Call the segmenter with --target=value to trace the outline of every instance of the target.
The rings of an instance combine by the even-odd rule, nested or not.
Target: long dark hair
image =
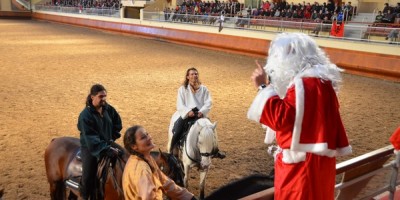
[[[187,69],[183,84],[182,84],[186,89],[187,85],[188,87],[189,81],[187,78],[187,75],[188,77],[190,71],[193,70],[197,72],[199,77],[199,73],[197,69],[193,67],[188,69]],[[198,79],[198,83],[201,84],[200,79]]]
[[[92,105],[92,101],[91,97],[92,95],[94,96],[98,94],[98,93],[102,91],[106,91],[105,87],[103,85],[99,84],[96,84],[92,86],[86,100],[86,106],[90,106]]]
[[[132,145],[135,145],[136,143],[136,132],[139,130],[137,129],[144,128],[138,124],[127,129],[124,136],[124,146],[127,151],[132,155],[136,155],[137,156],[146,162],[149,166],[152,172],[154,173],[154,169],[147,159],[144,158],[144,155],[132,149]]]

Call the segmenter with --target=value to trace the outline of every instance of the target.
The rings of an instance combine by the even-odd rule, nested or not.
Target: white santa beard
[[[284,98],[286,95],[287,89],[292,85],[292,81],[293,79],[296,75],[298,70],[296,64],[296,62],[293,62],[289,59],[278,59],[270,58],[265,68],[266,72],[268,73],[271,78],[271,84],[274,88],[280,97],[280,98]]]

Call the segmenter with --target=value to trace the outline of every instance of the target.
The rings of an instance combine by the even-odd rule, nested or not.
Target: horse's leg
[[[189,165],[185,163],[184,164],[184,174],[185,172],[184,181],[184,187],[187,188],[188,188],[188,181],[189,173],[190,165]]]
[[[57,181],[50,183],[50,191],[51,199],[54,200],[62,200],[66,199],[66,195],[65,186],[64,182],[61,180],[62,181]]]
[[[68,200],[77,200],[78,199],[77,195],[70,190],[69,193]]]
[[[200,171],[200,195],[199,199],[202,199],[200,200],[204,199],[205,181],[205,180],[207,176],[208,170],[206,169],[207,170]]]

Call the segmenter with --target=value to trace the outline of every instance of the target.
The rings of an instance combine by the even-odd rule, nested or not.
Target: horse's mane
[[[218,150],[218,142],[217,144],[218,139],[216,131],[214,130],[213,129],[214,124],[212,124],[210,120],[206,118],[199,118],[193,125],[190,129],[186,140],[186,150],[189,156],[193,158],[197,158],[200,157],[200,153],[199,149],[197,145],[198,143],[198,139],[200,136],[204,138],[205,142],[205,145],[212,145],[213,149],[213,153],[217,148]]]

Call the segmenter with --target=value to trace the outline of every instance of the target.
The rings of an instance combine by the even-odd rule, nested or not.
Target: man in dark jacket
[[[96,182],[97,178],[96,177],[98,162],[103,156],[115,157],[119,153],[111,149],[111,143],[121,136],[120,132],[122,128],[122,124],[120,116],[114,108],[106,102],[107,92],[103,85],[96,84],[91,87],[90,93],[87,97],[86,106],[80,114],[77,125],[80,132],[81,153],[82,161],[82,169],[81,194],[83,199],[97,199],[95,192]]]

